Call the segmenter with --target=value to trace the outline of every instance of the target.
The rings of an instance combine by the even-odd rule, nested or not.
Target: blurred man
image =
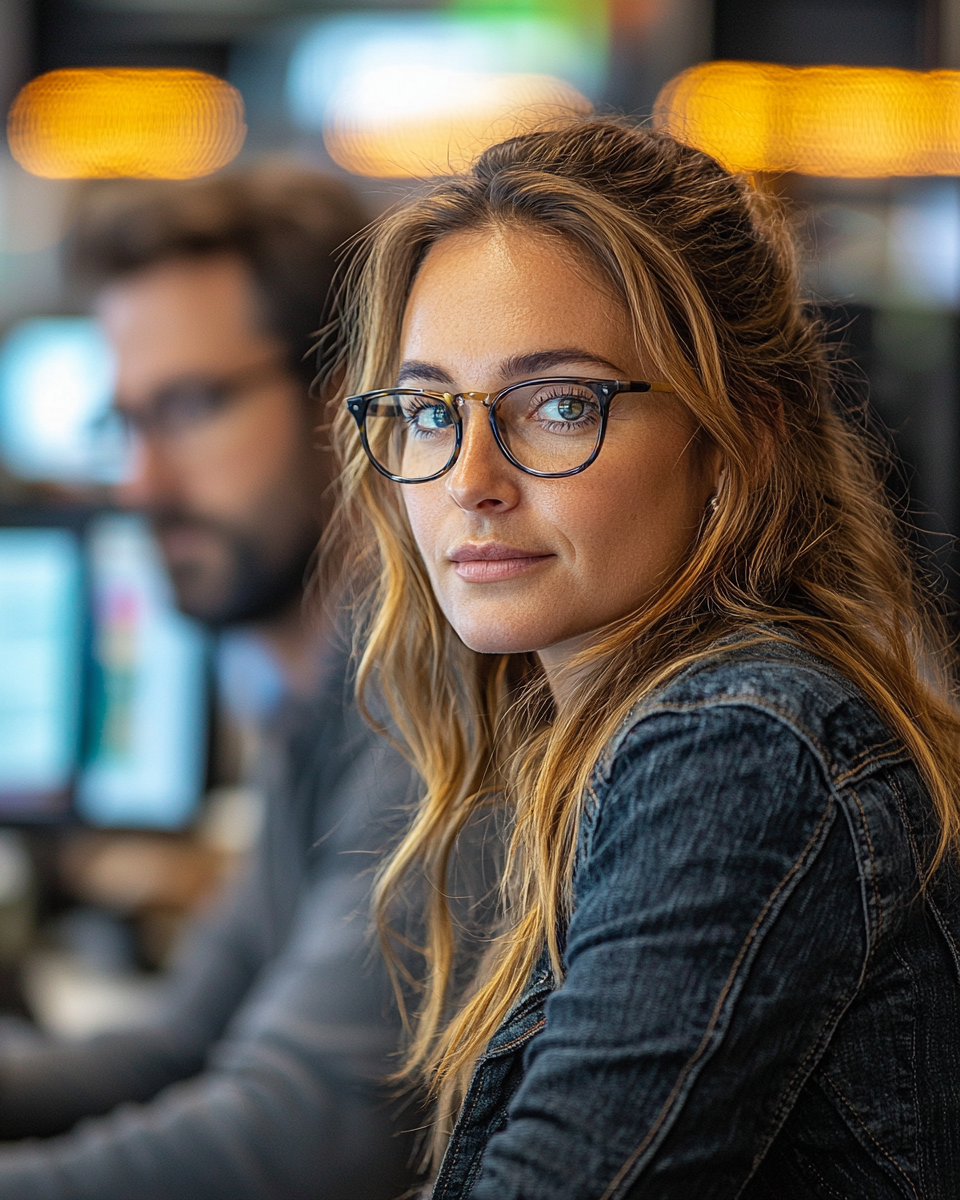
[[[258,768],[268,797],[265,827],[248,874],[215,911],[195,923],[173,967],[165,1009],[152,1027],[67,1043],[40,1039],[0,1048],[0,1138],[47,1138],[0,1148],[0,1195],[6,1200],[299,1200],[388,1200],[408,1187],[409,1144],[398,1133],[377,1081],[390,1070],[397,1030],[382,969],[372,966],[365,931],[370,868],[411,792],[410,774],[395,754],[367,731],[350,703],[345,658],[301,611],[304,574],[317,539],[320,505],[330,466],[315,448],[318,411],[308,398],[310,333],[321,323],[336,249],[362,225],[362,215],[346,187],[314,174],[275,167],[192,184],[113,187],[92,195],[81,213],[69,257],[75,274],[94,290],[96,310],[118,357],[116,409],[131,432],[135,471],[118,498],[148,515],[155,529],[182,609],[217,629],[242,626],[252,634],[279,681],[260,701],[268,732]]]

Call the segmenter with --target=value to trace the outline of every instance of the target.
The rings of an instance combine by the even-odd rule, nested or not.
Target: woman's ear
[[[701,442],[700,449],[702,477],[707,489],[706,504],[712,511],[725,483],[727,471],[722,450],[715,442],[701,431]]]
[[[726,484],[727,472],[726,465],[721,463],[715,473],[714,478],[715,481],[708,504],[714,511],[718,505]]]

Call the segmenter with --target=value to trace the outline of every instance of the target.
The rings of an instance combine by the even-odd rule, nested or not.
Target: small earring
[[[717,511],[719,503],[718,495],[715,492],[709,499],[706,506],[709,514],[711,517]]]

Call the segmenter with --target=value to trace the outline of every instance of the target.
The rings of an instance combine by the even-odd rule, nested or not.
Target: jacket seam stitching
[[[791,1107],[789,1100],[790,1094],[798,1080],[803,1074],[811,1058],[819,1059],[825,1049],[837,1020],[859,987],[859,982],[852,992],[846,992],[838,998],[821,1025],[814,1040],[787,1083],[774,1114],[768,1137],[761,1151],[754,1158],[750,1174],[737,1196],[742,1194],[760,1165],[788,1115]],[[861,982],[866,969],[866,961],[859,981]],[[832,1032],[824,1040],[824,1035],[828,1028]]]
[[[661,702],[639,717],[637,726],[648,717],[670,712],[687,713],[702,709],[733,707],[744,707],[769,713],[797,732],[801,733],[823,758],[823,753],[819,742],[796,715],[785,710],[769,699],[752,694],[739,694],[694,701],[687,704],[668,701]],[[628,733],[637,727],[632,726]]]
[[[701,710],[735,707],[746,708],[765,713],[780,721],[795,734],[805,740],[813,753],[819,758],[826,775],[830,777],[826,756],[819,741],[794,714],[782,709],[769,699],[752,694],[742,694],[701,699],[687,703],[666,700],[657,702],[645,711],[639,712],[635,720],[626,725],[618,739],[614,739],[602,755],[604,765],[601,778],[610,767],[629,736],[646,721],[660,715],[674,713],[685,714]]]
[[[876,938],[871,938],[866,961],[869,963],[881,935],[883,924],[883,910],[877,873],[875,850],[869,830],[866,814],[858,794],[853,788],[847,788],[848,793],[853,797],[860,815],[862,829],[868,848],[870,857],[871,879],[876,907]]]
[[[916,1126],[914,1141],[914,1149],[922,1195],[927,1194],[924,1179],[923,1157],[920,1151],[922,1141],[920,1123],[921,1104],[918,1092],[917,1075],[916,1020],[917,994],[916,977],[912,968],[897,948],[894,952],[910,979],[914,1016],[911,1029],[911,1048],[910,1052],[911,1074],[911,1088],[915,1109]]]
[[[835,1094],[839,1100],[855,1119],[872,1143],[909,1187],[914,1200],[920,1200],[920,1196],[910,1179],[892,1156],[878,1140],[867,1126],[860,1115],[850,1102],[843,1094],[826,1071],[820,1071],[820,1076]]]
[[[902,796],[899,788],[895,781],[891,779],[891,787],[897,799],[897,806],[905,829],[913,851],[915,866],[920,877],[923,875],[923,862],[911,823],[907,818]],[[924,901],[935,915],[937,927],[945,937],[953,950],[955,961],[955,969],[960,975],[960,950],[953,936],[952,932],[943,920],[939,907],[926,891],[923,897]]]
[[[658,715],[673,713],[685,714],[699,710],[733,707],[743,707],[766,713],[780,721],[795,734],[801,737],[820,761],[826,775],[837,786],[875,762],[906,753],[906,749],[899,743],[891,750],[883,754],[876,753],[896,739],[889,738],[866,748],[855,762],[835,779],[828,764],[828,758],[820,741],[794,713],[786,711],[768,698],[742,693],[736,695],[708,698],[688,702],[660,701],[637,715],[637,719],[626,727],[619,739],[601,756],[604,762],[600,778],[604,776],[631,733],[647,720]]]
[[[780,1126],[788,1111],[788,1097],[796,1082],[803,1074],[810,1059],[822,1053],[824,1032],[832,1027],[838,1015],[844,1009],[851,999],[851,994],[844,992],[832,1007],[817,1033],[816,1037],[790,1078],[775,1112],[773,1121],[774,1137],[779,1130]],[[755,1171],[770,1145],[769,1141],[762,1154],[757,1157],[754,1162]]]
[[[496,1056],[508,1051],[529,1040],[544,1027],[546,1020],[544,1016],[533,1028],[520,1035],[504,1046],[498,1049]],[[475,1095],[469,1109],[464,1112],[461,1119],[458,1123],[465,1127],[471,1120],[481,1097],[479,1091]],[[479,1175],[480,1163],[479,1158],[470,1171],[466,1183],[472,1184]],[[447,1186],[444,1182],[444,1191],[437,1194],[438,1200],[447,1192]],[[493,1056],[486,1058],[482,1062],[493,1061]],[[459,1150],[455,1150],[455,1156],[459,1157]]]
[[[456,1124],[465,1126],[471,1119],[481,1097],[479,1091],[474,1096],[473,1101],[468,1111],[464,1112],[458,1120]],[[480,1156],[468,1172],[468,1176],[465,1182],[471,1185],[477,1178],[479,1171],[479,1160],[482,1156],[482,1150]],[[449,1192],[447,1181],[443,1182],[443,1191],[435,1194],[441,1198]],[[454,1163],[459,1155],[459,1148],[455,1153]]]
[[[824,1178],[814,1164],[808,1161],[805,1165],[810,1172],[816,1177],[820,1186],[828,1192],[836,1200],[849,1200],[849,1198],[836,1191]]]
[[[895,744],[892,749],[880,753],[883,747],[896,740],[891,738],[887,743],[881,743],[862,752],[858,760],[854,760],[853,764],[844,772],[836,777],[835,782],[839,787],[864,769],[874,763],[907,753],[906,748],[902,743]]]
[[[766,917],[791,878],[798,872],[810,854],[836,802],[832,793],[809,840],[789,870],[782,878],[766,901],[742,943],[697,1049],[681,1070],[670,1094],[665,1101],[658,1116],[644,1138],[623,1164],[602,1195],[600,1200],[612,1200],[617,1189],[657,1134],[673,1107],[684,1083],[695,1065],[704,1055],[724,1005],[749,949]]]
[[[490,1061],[495,1057],[515,1048],[531,1038],[545,1026],[546,1018],[542,1017],[532,1028],[519,1035],[509,1042],[492,1052],[489,1059],[485,1059],[485,1061]]]

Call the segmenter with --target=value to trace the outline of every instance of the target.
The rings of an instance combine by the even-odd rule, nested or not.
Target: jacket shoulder
[[[656,691],[640,699],[608,743],[598,763],[598,776],[603,776],[634,731],[651,720],[672,713],[695,720],[700,713],[715,717],[723,711],[753,710],[757,716],[786,726],[820,758],[829,777],[836,779],[875,761],[893,762],[908,758],[906,749],[881,720],[856,685],[825,660],[782,636],[761,631],[720,644]]]

